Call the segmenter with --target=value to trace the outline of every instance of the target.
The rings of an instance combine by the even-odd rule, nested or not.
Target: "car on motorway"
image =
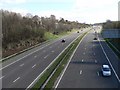
[[[110,65],[102,65],[102,75],[105,76],[111,76],[111,70],[109,66]]]
[[[97,40],[97,37],[95,37],[94,40]]]
[[[65,38],[64,40],[63,38],[61,42],[64,43],[65,42]]]

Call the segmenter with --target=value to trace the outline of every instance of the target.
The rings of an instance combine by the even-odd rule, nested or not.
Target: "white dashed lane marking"
[[[45,59],[50,55],[47,55],[43,58]]]
[[[35,59],[37,56],[34,56]]]
[[[82,74],[82,70],[80,70],[80,76]]]
[[[15,82],[21,78],[19,77],[12,82]]]
[[[95,60],[95,63],[97,63],[97,60]]]
[[[20,65],[21,67],[24,66],[24,63]]]
[[[97,72],[98,77],[99,76],[99,72]]]
[[[1,77],[0,78],[1,79],[5,77],[3,76]]]
[[[55,51],[50,51],[53,53]]]
[[[82,58],[82,63],[84,61]]]
[[[33,68],[37,65],[36,64],[31,67]]]

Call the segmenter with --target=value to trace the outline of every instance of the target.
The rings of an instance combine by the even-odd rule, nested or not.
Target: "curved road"
[[[93,40],[95,36],[95,33],[93,29],[92,31],[90,31],[82,41],[79,46],[67,67],[66,68],[66,69],[62,74],[57,83],[55,87],[58,88],[114,88],[114,90],[119,88],[120,84],[120,83],[119,70],[118,72],[119,67],[118,63],[120,63],[120,61],[116,55],[114,53],[107,45],[99,33],[98,36],[98,40]],[[110,77],[103,77],[101,72],[101,68],[103,64],[109,64],[112,70],[112,76]],[[99,31],[97,28],[96,31]]]
[[[5,62],[3,62],[3,66],[0,70],[2,70],[2,77],[0,77],[1,80],[2,78],[2,88],[26,88],[35,80],[38,75],[40,75],[41,71],[42,73],[46,67],[61,53],[70,43],[80,35],[87,30],[89,30],[90,29],[86,29],[82,31],[79,32],[81,33],[76,33],[76,32],[70,35],[68,35],[65,37],[63,37],[67,40],[66,41],[65,43],[61,43],[61,40],[63,39],[59,39],[52,42],[47,43],[33,49],[16,56]]]

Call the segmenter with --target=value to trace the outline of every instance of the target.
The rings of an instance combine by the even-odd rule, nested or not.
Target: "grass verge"
[[[38,81],[33,87],[32,90],[37,90],[41,88],[52,73],[54,71],[55,69],[55,71],[50,79],[45,86],[44,90],[45,89],[49,88],[49,89],[53,87],[55,82],[62,71],[67,63],[70,57],[79,43],[80,41],[87,32],[85,33],[81,36],[79,37],[66,49],[55,61],[49,68],[50,69],[46,70],[45,74],[44,72],[43,74]]]
[[[68,31],[68,32],[64,32],[58,35],[54,35],[52,33],[48,32],[45,33],[45,38],[47,41],[45,41],[45,42],[50,42],[52,40],[59,38],[65,35],[71,34],[72,32],[75,32],[76,30],[71,30],[71,32]],[[22,53],[27,51],[30,50],[41,45],[41,43],[38,44],[30,47],[31,47],[24,49],[25,50],[20,51],[7,57],[3,58],[0,60],[0,63],[6,61],[9,59]],[[44,43],[44,42],[43,42]]]
[[[105,40],[109,46],[115,53],[118,57],[120,60],[120,53],[110,44],[109,39],[105,39]]]

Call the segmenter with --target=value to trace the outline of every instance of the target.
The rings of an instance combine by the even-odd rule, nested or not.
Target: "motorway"
[[[80,31],[80,33],[75,32],[71,34],[64,37],[65,40],[66,38],[66,42],[65,43],[61,43],[62,38],[55,40],[55,41],[43,44],[42,45],[35,48],[31,50],[25,52],[12,58],[11,58],[8,60],[2,63],[2,68],[0,68],[1,71],[2,69],[2,77],[0,77],[1,80],[2,78],[2,88],[26,88],[30,87],[31,83],[39,76],[52,61],[67,47],[71,42],[84,32],[90,29],[86,29],[82,31]]]
[[[83,39],[79,45],[71,60],[70,60],[68,64],[59,78],[56,83],[55,88],[118,88],[120,85],[120,79],[118,69],[118,63],[120,63],[120,61],[113,51],[110,49],[103,39],[100,34],[96,35],[98,36],[98,40],[93,40],[94,36],[95,38],[95,34],[94,30],[91,30]],[[101,68],[103,64],[108,64],[112,70],[112,76],[108,77],[103,77],[101,72]],[[101,30],[97,29],[96,29],[97,32]]]

